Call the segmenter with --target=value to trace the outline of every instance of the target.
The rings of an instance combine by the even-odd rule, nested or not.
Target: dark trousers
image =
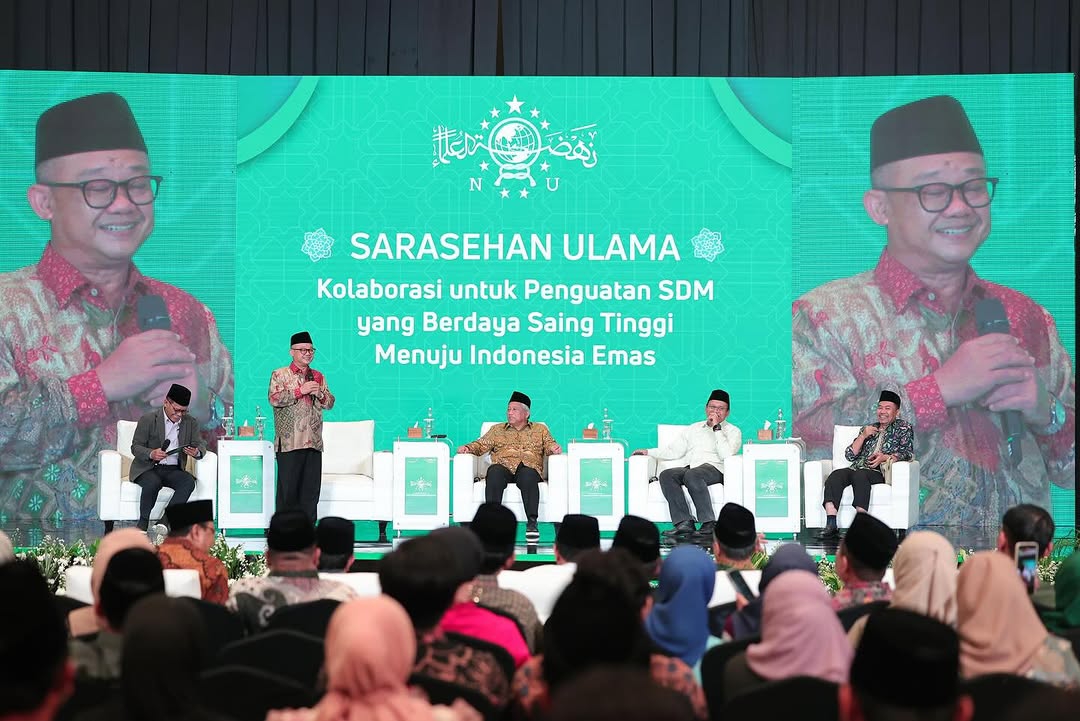
[[[196,481],[194,477],[176,465],[157,465],[139,475],[134,482],[142,488],[138,527],[145,530],[148,526],[151,513],[156,502],[159,491],[164,487],[173,488],[173,495],[168,504],[169,506],[187,502],[196,485]]]
[[[321,490],[322,462],[322,452],[308,448],[285,452],[276,452],[277,476],[276,509],[281,510],[288,508],[300,508],[315,522],[317,518],[317,507]]]
[[[693,502],[700,522],[715,522],[715,515],[708,486],[724,482],[723,473],[708,463],[692,468],[688,466],[668,469],[660,473],[659,482],[664,496],[667,501],[672,522],[678,524],[691,520],[691,512],[681,486],[686,487]]]
[[[869,469],[859,469],[843,468],[832,471],[824,483],[824,497],[823,504],[830,502],[838,509],[840,505],[843,492],[846,486],[851,485],[853,490],[853,506],[867,510],[870,502],[871,486],[885,482],[883,474],[875,470]]]
[[[499,464],[492,464],[487,471],[486,479],[485,500],[489,502],[497,502],[501,503],[504,490],[509,483],[515,483],[518,487],[522,497],[526,517],[529,522],[536,522],[538,517],[540,474],[535,470],[523,464],[519,464],[515,472]]]

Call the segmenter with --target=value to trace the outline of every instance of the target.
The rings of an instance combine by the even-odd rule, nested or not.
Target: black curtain
[[[0,0],[0,68],[68,70],[237,74],[667,75],[805,76],[982,73],[1080,72],[1080,4],[1074,0]]]

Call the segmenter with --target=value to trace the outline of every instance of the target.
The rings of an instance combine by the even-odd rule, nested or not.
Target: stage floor
[[[29,519],[9,518],[0,526],[12,539],[17,548],[36,547],[46,535],[70,544],[80,540],[90,545],[99,539],[103,532],[103,524],[99,521],[67,523],[60,527],[44,528]],[[991,549],[995,547],[998,532],[996,528],[926,527],[943,535],[958,549],[971,550]],[[523,566],[554,561],[554,530],[551,524],[540,524],[541,538],[538,544],[526,544],[521,530],[517,549],[517,560]],[[357,560],[376,560],[408,537],[394,535],[392,527],[388,532],[391,537],[387,542],[380,543],[374,540],[377,536],[377,524],[373,523],[358,523],[358,536],[371,541],[358,541],[355,545]],[[767,534],[767,551],[771,553],[780,544],[793,541],[801,543],[811,555],[834,555],[837,544],[823,544],[816,538],[817,529],[810,529],[797,534]],[[265,549],[265,536],[258,531],[232,532],[226,530],[226,538],[231,544],[242,545],[246,551],[261,551]],[[611,544],[611,533],[605,533],[601,545],[606,548]],[[674,544],[664,544],[662,554],[670,551]],[[135,525],[131,523],[117,522],[116,528]],[[668,528],[670,524],[662,524],[662,528]]]

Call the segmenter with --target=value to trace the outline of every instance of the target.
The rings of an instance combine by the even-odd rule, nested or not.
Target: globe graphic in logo
[[[527,166],[533,163],[541,153],[542,141],[540,133],[530,122],[516,118],[508,118],[495,125],[489,137],[489,151],[494,161],[500,165]]]

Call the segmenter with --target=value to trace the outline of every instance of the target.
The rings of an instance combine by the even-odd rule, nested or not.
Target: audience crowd
[[[711,556],[697,545],[679,545],[661,557],[659,528],[647,519],[625,516],[608,551],[601,550],[597,519],[572,513],[556,528],[556,563],[514,572],[519,523],[513,512],[496,502],[484,503],[468,526],[448,527],[405,540],[376,564],[379,588],[366,595],[349,583],[354,525],[342,518],[325,518],[316,527],[303,512],[278,511],[267,528],[267,576],[223,584],[221,567],[205,553],[213,534],[212,510],[199,501],[170,508],[174,531],[159,549],[138,529],[117,530],[102,538],[91,572],[92,605],[52,595],[34,562],[16,559],[10,540],[0,532],[0,721],[336,721],[430,719],[442,721],[700,720],[711,719],[967,719],[1080,718],[1080,553],[1061,563],[1055,583],[1029,594],[1012,555],[1018,542],[1035,542],[1044,556],[1052,551],[1054,524],[1045,510],[1028,504],[1011,508],[1004,516],[996,550],[974,553],[959,564],[950,542],[931,530],[912,531],[898,544],[896,533],[868,513],[858,513],[835,553],[841,590],[831,593],[818,576],[816,561],[798,544],[781,544],[764,564],[754,588],[744,582],[763,546],[751,512],[729,503],[716,515]],[[199,573],[202,599],[166,596],[166,569],[189,568]],[[514,589],[508,573],[529,579],[528,594]],[[732,603],[713,604],[721,583]]]

